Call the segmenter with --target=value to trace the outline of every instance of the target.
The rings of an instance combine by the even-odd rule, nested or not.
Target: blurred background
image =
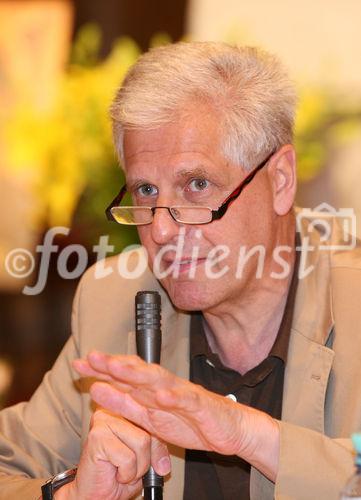
[[[299,175],[298,204],[312,209],[325,201],[335,208],[353,208],[357,217],[357,233],[361,235],[361,198],[358,192],[360,186],[361,146],[361,4],[359,0],[306,0],[300,2],[285,0],[154,0],[0,0],[0,407],[28,399],[59,352],[70,332],[71,303],[79,277],[79,256],[68,245],[82,245],[86,250],[86,265],[91,265],[96,259],[94,248],[101,235],[109,235],[108,244],[114,247],[110,255],[137,241],[136,233],[106,222],[103,210],[119,190],[123,179],[113,151],[107,111],[114,92],[130,65],[135,62],[140,53],[150,47],[179,40],[218,40],[261,46],[279,56],[287,66],[298,87],[300,99],[296,130]],[[54,244],[58,249],[51,254],[48,279],[41,293],[33,293],[39,270],[37,246],[42,244],[48,230],[59,225],[69,230],[55,231]],[[11,268],[8,254],[21,247],[28,252]],[[66,258],[67,280],[58,275],[58,263],[61,254]]]

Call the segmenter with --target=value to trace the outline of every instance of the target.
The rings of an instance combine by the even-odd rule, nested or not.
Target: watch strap
[[[73,468],[60,473],[56,475],[51,478],[43,485],[41,489],[42,493],[42,500],[53,500],[55,491],[64,485],[74,480],[76,475],[77,469]]]

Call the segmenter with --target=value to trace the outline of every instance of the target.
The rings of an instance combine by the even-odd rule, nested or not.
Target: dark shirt
[[[203,317],[200,312],[192,314],[190,330],[190,380],[213,392],[234,398],[240,403],[259,409],[278,419],[281,418],[284,372],[287,356],[297,282],[297,263],[296,263],[281,324],[274,344],[267,358],[258,365],[243,375],[223,365],[217,354],[213,353],[208,344],[204,330]],[[226,456],[211,452],[192,450],[186,450],[184,500],[218,500],[249,499],[250,465],[242,459],[236,456]]]

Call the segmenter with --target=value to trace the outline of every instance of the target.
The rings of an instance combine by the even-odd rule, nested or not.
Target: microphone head
[[[156,363],[160,363],[161,335],[161,298],[159,293],[155,291],[141,291],[137,293],[135,300],[136,343],[138,355],[147,362]]]
[[[138,291],[135,298],[136,302],[136,304],[153,304],[161,306],[161,298],[159,292],[155,291]]]

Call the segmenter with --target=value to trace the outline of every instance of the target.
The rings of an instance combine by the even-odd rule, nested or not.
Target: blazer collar
[[[331,272],[330,263],[330,254],[326,251],[321,251],[314,247],[314,250],[307,252],[301,246],[300,253],[300,262],[298,287],[295,301],[292,325],[292,329],[303,335],[305,337],[321,345],[325,345],[333,327],[334,323],[332,308],[330,276]]]

